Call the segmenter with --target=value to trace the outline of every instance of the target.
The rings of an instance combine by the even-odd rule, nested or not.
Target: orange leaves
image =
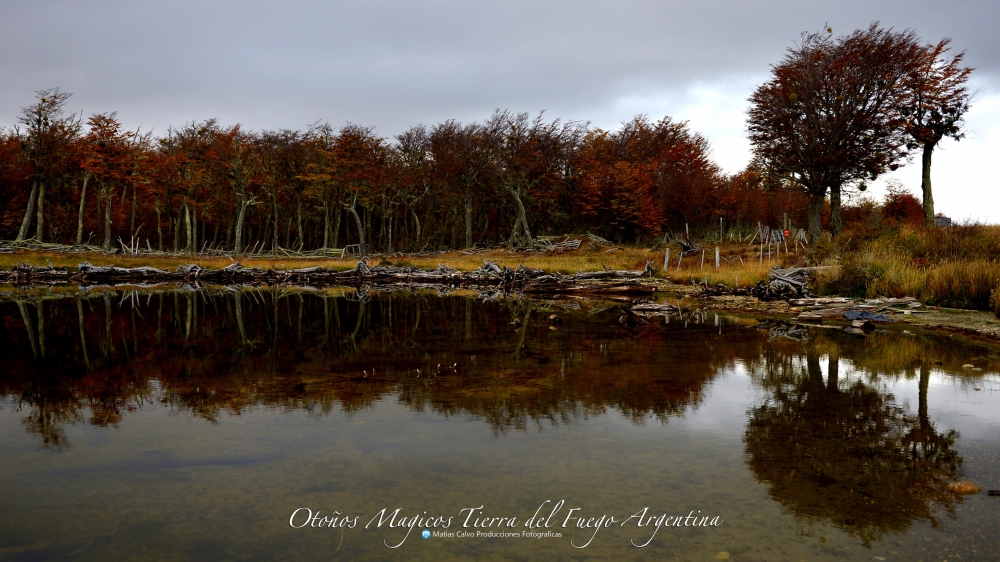
[[[695,223],[709,220],[716,216],[722,182],[718,168],[708,159],[708,144],[702,137],[689,131],[685,123],[674,123],[668,117],[654,124],[641,116],[623,125],[622,129],[614,132],[593,130],[585,138],[577,154],[578,179],[577,202],[580,215],[593,221],[594,227],[611,236],[630,239],[655,236],[671,225],[683,228],[685,222]]]
[[[904,81],[904,97],[899,106],[906,130],[912,136],[914,145],[936,145],[944,136],[960,140],[964,135],[961,131],[964,115],[968,111],[973,93],[966,88],[967,80],[973,69],[961,66],[964,52],[950,58],[946,56],[949,49],[950,39],[945,39],[934,45],[925,46]]]

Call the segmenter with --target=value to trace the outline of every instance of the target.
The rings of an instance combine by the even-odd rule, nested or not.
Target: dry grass
[[[906,226],[883,230],[871,239],[848,242],[840,257],[841,268],[837,275],[820,279],[817,287],[821,293],[871,298],[912,296],[930,304],[950,307],[989,310],[996,306],[990,295],[1000,284],[1000,226],[965,225],[948,228],[923,229]]]
[[[547,254],[500,250],[492,250],[472,254],[456,251],[432,255],[409,255],[401,257],[379,257],[368,260],[370,265],[412,266],[431,269],[444,265],[463,271],[476,270],[486,261],[513,268],[522,265],[551,272],[570,274],[586,271],[600,271],[605,269],[642,270],[649,260],[660,278],[667,278],[676,283],[708,282],[712,284],[723,283],[730,286],[747,286],[767,278],[767,270],[775,265],[787,265],[795,256],[773,254],[769,261],[766,252],[762,261],[757,248],[738,244],[730,244],[721,248],[721,255],[732,263],[723,260],[718,271],[714,265],[714,247],[706,250],[704,264],[700,255],[683,257],[678,270],[678,249],[673,247],[668,271],[663,271],[664,250],[636,247],[581,250]],[[168,269],[193,262],[207,268],[222,268],[238,261],[246,267],[260,267],[266,269],[291,269],[318,266],[337,269],[350,269],[355,267],[358,258],[276,258],[239,259],[223,257],[149,255],[133,256],[118,254],[85,253],[71,254],[42,251],[19,250],[12,254],[0,254],[0,269],[12,269],[18,262],[32,265],[76,268],[83,260],[97,266],[136,267],[146,265]]]

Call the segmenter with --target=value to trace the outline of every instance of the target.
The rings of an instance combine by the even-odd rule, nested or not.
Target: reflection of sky
[[[939,430],[946,431],[952,429],[959,431],[963,440],[995,440],[1000,430],[1000,382],[994,374],[981,379],[966,379],[938,371],[932,371],[928,393],[928,409],[931,420]],[[746,423],[747,409],[767,396],[754,386],[744,365],[737,364],[733,369],[724,371],[705,386],[702,391],[703,400],[696,408],[689,407],[682,418],[671,417],[667,423],[680,431],[706,434],[719,441],[740,440]],[[906,406],[914,416],[918,408],[919,377],[894,379],[880,378],[878,384],[895,396],[895,403]],[[867,375],[855,371],[849,361],[841,359],[840,387],[857,379],[868,381]],[[615,414],[612,424],[629,432],[634,425],[629,419]],[[820,363],[825,381],[828,375],[828,358],[822,355]],[[646,424],[660,424],[654,419],[648,419]]]
[[[928,410],[932,421],[942,430],[955,429],[960,432],[962,441],[983,439],[996,442],[1000,433],[1000,382],[995,377],[965,380],[964,379],[932,370],[928,392]],[[918,400],[918,379],[901,379],[891,384],[889,388],[899,402],[909,402],[911,410],[916,411]],[[980,392],[973,389],[980,388]]]
[[[107,547],[144,545],[154,555],[214,534],[259,548],[281,545],[300,557],[335,550],[340,535],[291,533],[282,523],[293,509],[307,505],[370,514],[387,505],[446,512],[484,503],[492,515],[529,513],[542,500],[564,498],[590,513],[630,513],[644,506],[672,512],[698,509],[727,518],[724,527],[708,532],[665,531],[651,550],[623,549],[635,532],[615,527],[602,533],[586,554],[600,560],[680,553],[682,559],[712,559],[716,552],[740,549],[768,559],[870,559],[896,551],[912,554],[932,540],[937,553],[946,553],[942,540],[959,532],[985,533],[997,503],[982,495],[960,506],[957,521],[943,516],[939,530],[920,523],[867,549],[826,522],[813,522],[813,536],[801,536],[804,525],[775,500],[746,466],[743,442],[749,408],[767,397],[752,381],[744,365],[725,369],[708,383],[699,405],[664,423],[648,417],[640,427],[610,406],[603,414],[577,418],[567,424],[528,424],[528,429],[495,436],[481,419],[411,411],[391,396],[351,415],[310,416],[301,411],[283,412],[268,408],[250,408],[241,415],[221,414],[216,424],[151,403],[123,419],[118,428],[99,428],[80,423],[67,428],[73,448],[59,453],[42,449],[22,430],[13,400],[5,400],[0,417],[0,440],[7,455],[0,459],[0,479],[21,484],[4,500],[21,510],[29,506],[46,515],[59,531],[0,519],[0,530],[16,527],[35,539],[82,543],[93,536],[106,535],[131,518],[144,523],[154,511],[165,521],[148,536],[134,537],[122,532],[93,548],[94,555],[107,554]],[[966,460],[964,476],[991,490],[1000,486],[990,479],[988,459],[997,455],[993,438],[1000,427],[999,382],[985,380],[977,393],[957,377],[934,372],[929,391],[930,416],[940,432],[955,429],[963,435],[957,447]],[[572,552],[563,543],[478,543],[468,546],[475,553],[507,557],[530,553],[549,558]],[[384,554],[378,538],[400,533],[357,531],[349,535],[343,551],[355,556]],[[916,414],[918,378],[880,381]],[[429,545],[440,558],[456,557],[455,543]],[[866,376],[841,366],[841,384]],[[102,500],[101,514],[88,515],[96,506],[92,497]],[[826,357],[819,359],[826,375]]]

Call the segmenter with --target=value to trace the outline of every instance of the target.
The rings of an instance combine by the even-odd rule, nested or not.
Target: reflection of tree
[[[358,412],[390,398],[413,410],[480,419],[498,434],[615,411],[638,424],[651,418],[663,422],[701,404],[706,384],[721,370],[738,362],[750,365],[765,388],[792,388],[801,382],[787,373],[803,344],[785,338],[768,343],[760,330],[727,328],[721,332],[704,313],[686,312],[682,319],[618,322],[622,311],[603,302],[566,307],[557,302],[510,299],[479,304],[469,296],[437,296],[430,292],[362,294],[351,290],[304,291],[296,288],[234,287],[136,293],[114,289],[7,296],[0,294],[0,350],[8,370],[0,379],[0,396],[18,397],[32,431],[51,444],[65,445],[63,426],[84,421],[98,425],[114,425],[131,411],[151,401],[212,421],[256,407],[304,410],[319,416],[335,411]],[[923,346],[869,346],[863,338],[839,339],[814,335],[811,346],[877,367],[881,374],[920,366],[918,352],[942,357],[967,358],[970,353]],[[932,427],[907,424],[909,448],[936,459],[947,444],[937,441]],[[564,323],[557,325],[548,319],[555,312]],[[845,399],[830,391],[828,401]],[[836,391],[838,376],[827,385]]]
[[[945,487],[955,477],[961,461],[953,447],[957,436],[953,430],[943,434],[936,431],[926,415],[927,369],[922,370],[920,414],[916,416],[893,402],[893,396],[861,381],[842,383],[839,379],[839,357],[831,353],[827,381],[823,380],[819,357],[814,348],[807,348],[805,371],[790,361],[779,362],[778,368],[758,370],[755,376],[770,396],[764,403],[751,409],[745,437],[747,462],[759,481],[768,484],[770,496],[808,523],[826,520],[869,544],[887,533],[904,531],[914,520],[924,520],[936,525],[934,510],[942,507],[951,514],[955,498]]]
[[[258,406],[305,410],[322,416],[336,409],[354,413],[391,397],[411,409],[481,419],[497,433],[561,423],[614,410],[639,423],[650,417],[664,422],[699,404],[705,383],[740,356],[749,361],[760,354],[761,338],[752,330],[735,339],[692,317],[692,330],[701,337],[678,338],[682,323],[618,323],[619,310],[603,308],[564,310],[556,304],[517,300],[478,303],[466,296],[440,297],[425,293],[363,295],[349,291],[310,293],[290,288],[270,290],[246,287],[202,291],[180,290],[140,296],[129,291],[99,290],[60,299],[46,296],[48,358],[41,357],[38,326],[44,321],[41,305],[23,302],[0,304],[0,313],[10,365],[8,376],[0,378],[0,395],[20,396],[26,424],[48,444],[65,446],[64,425],[84,421],[101,426],[117,424],[126,414],[151,400],[211,421]],[[555,311],[566,324],[555,325],[547,319]]]

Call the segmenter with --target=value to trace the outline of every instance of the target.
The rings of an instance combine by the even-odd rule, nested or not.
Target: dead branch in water
[[[641,277],[650,275],[650,270],[589,272],[569,275],[550,273],[524,266],[510,268],[486,261],[478,270],[464,272],[442,265],[432,270],[413,267],[379,266],[370,268],[365,261],[360,261],[354,269],[345,271],[316,267],[282,270],[255,267],[245,268],[239,262],[220,269],[206,269],[194,264],[183,265],[171,270],[145,266],[130,268],[107,266],[94,266],[87,262],[81,263],[75,271],[69,268],[41,267],[19,264],[12,270],[0,272],[0,282],[19,286],[32,285],[99,285],[129,283],[142,284],[173,282],[192,284],[245,284],[275,286],[288,285],[331,286],[389,285],[406,286],[487,287],[506,292],[522,292],[536,294],[564,294],[591,295],[610,294],[647,295],[655,292],[655,287],[638,281]]]

